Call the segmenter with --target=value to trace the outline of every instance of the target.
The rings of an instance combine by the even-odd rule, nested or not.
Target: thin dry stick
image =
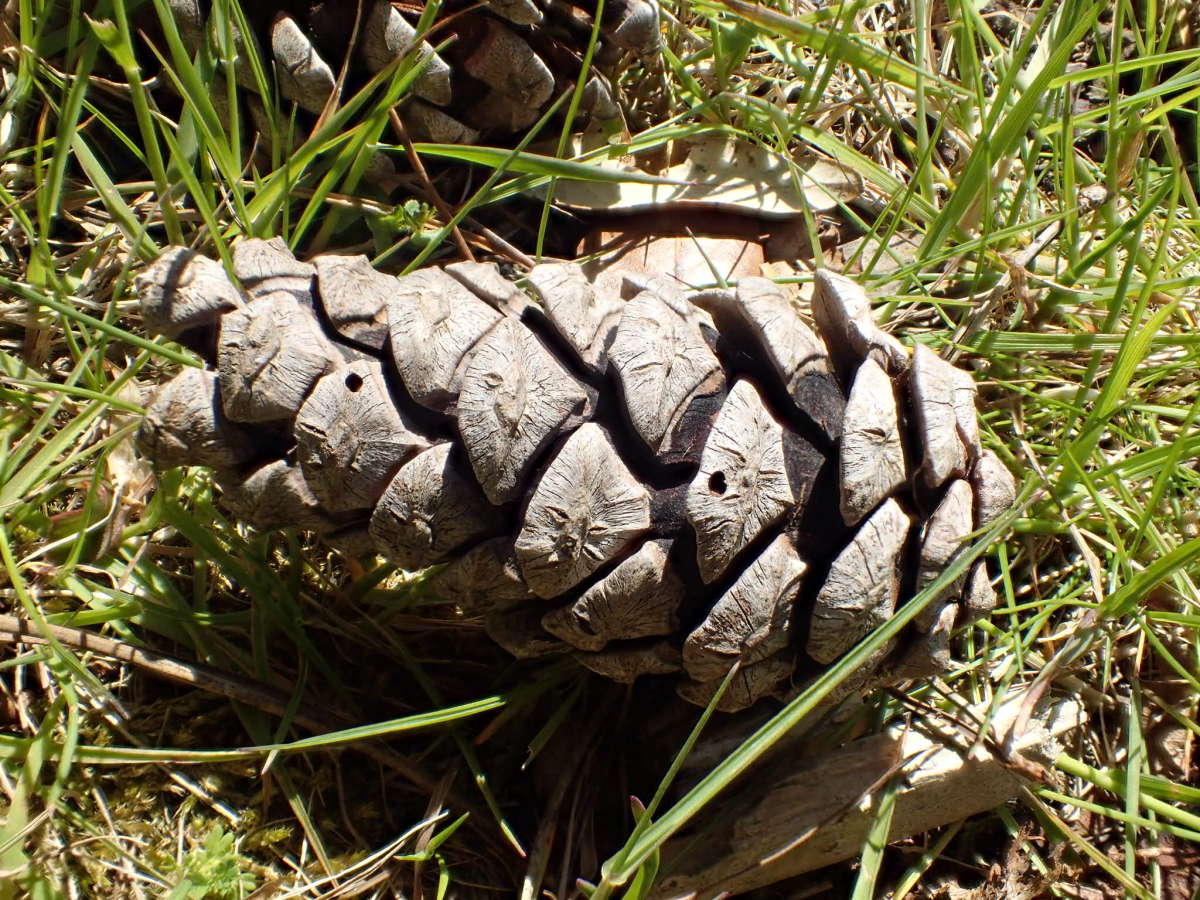
[[[484,226],[478,226],[479,234],[497,251],[507,255],[526,269],[532,269],[537,262],[490,229]]]
[[[416,150],[404,124],[397,111],[393,108],[388,112],[392,126],[403,146],[411,166],[425,187],[426,192],[445,222],[453,221],[453,214],[430,179]],[[475,258],[458,225],[453,225],[452,235],[464,259],[474,262]]]

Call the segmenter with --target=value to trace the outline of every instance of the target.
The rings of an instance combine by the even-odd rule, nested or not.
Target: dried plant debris
[[[720,209],[768,219],[788,218],[810,212],[827,211],[858,196],[862,190],[861,180],[847,168],[817,157],[797,162],[758,144],[720,136],[707,136],[690,141],[686,160],[659,173],[660,180],[562,181],[555,189],[555,201],[569,207],[635,213],[670,207],[695,213]],[[635,163],[626,158],[604,161],[601,167],[615,174],[646,175]]]
[[[993,522],[1016,498],[1013,478],[999,458],[980,447],[971,379],[920,346],[914,355],[873,323],[866,295],[847,278],[822,276],[815,324],[774,283],[748,278],[735,291],[688,293],[672,283],[643,278],[624,298],[598,289],[575,263],[543,263],[527,274],[528,294],[488,263],[460,263],[396,278],[373,271],[362,258],[324,256],[302,263],[279,241],[245,241],[234,250],[235,284],[217,264],[184,250],[170,249],[137,278],[145,323],[154,331],[176,335],[200,323],[219,332],[204,369],[186,369],[150,402],[139,445],[159,466],[211,465],[233,513],[259,528],[309,528],[346,553],[378,553],[410,571],[436,565],[425,584],[431,593],[477,617],[498,642],[519,657],[572,652],[585,667],[619,681],[666,676],[693,702],[707,703],[732,672],[719,706],[730,711],[787,691],[821,665],[833,663],[955,560],[968,536]],[[953,628],[988,614],[997,601],[984,564],[981,560],[936,595],[900,636],[862,666],[855,683],[924,676],[950,665]]]

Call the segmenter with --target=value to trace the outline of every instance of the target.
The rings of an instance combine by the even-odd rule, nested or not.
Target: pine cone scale
[[[150,267],[140,282],[149,323],[168,334],[217,326],[222,334],[207,383],[212,400],[180,402],[178,389],[168,384],[148,413],[141,446],[164,464],[216,464],[239,513],[255,524],[255,496],[288,488],[264,505],[266,528],[295,523],[329,536],[365,529],[377,551],[410,570],[448,561],[430,586],[464,607],[484,610],[498,641],[519,654],[573,650],[585,665],[621,680],[670,671],[690,699],[704,700],[735,664],[741,673],[721,706],[731,709],[787,689],[790,675],[833,662],[904,602],[903,586],[926,587],[961,551],[964,537],[993,520],[1016,496],[1011,475],[995,456],[979,448],[970,377],[919,348],[915,357],[871,321],[865,295],[851,282],[837,278],[813,329],[775,285],[751,283],[718,300],[642,291],[631,300],[598,295],[577,266],[556,263],[535,268],[529,279],[540,306],[486,265],[430,268],[396,280],[344,259],[319,257],[313,265],[276,257],[274,270],[260,257],[244,293],[226,283],[211,290],[239,302],[200,303],[181,285],[175,323],[166,267]],[[947,666],[952,627],[986,614],[996,601],[985,571],[979,564],[932,600],[898,646],[873,664],[880,679]],[[804,411],[794,386],[815,378],[842,413],[833,441]],[[365,340],[349,353],[340,313],[365,283],[370,296],[357,320],[391,335],[387,347]],[[723,327],[734,335],[757,329],[759,339],[734,351],[754,354],[754,366],[734,363]],[[245,432],[276,435],[251,462]],[[185,443],[195,434],[206,438],[189,458]],[[295,295],[307,277],[308,303]],[[229,453],[213,452],[228,434]]]

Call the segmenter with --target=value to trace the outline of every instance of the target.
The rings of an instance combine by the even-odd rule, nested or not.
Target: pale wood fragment
[[[621,316],[624,304],[619,297],[612,294],[597,295],[581,267],[574,263],[543,263],[533,267],[526,276],[529,286],[541,301],[550,320],[557,330],[578,353],[586,366],[602,372],[607,364],[607,350]]]
[[[664,675],[680,671],[680,654],[678,649],[665,641],[659,641],[647,646],[629,646],[613,645],[599,652],[578,652],[573,655],[581,664],[593,672],[621,684],[632,684],[637,678],[647,675]]]
[[[373,507],[403,462],[430,446],[430,441],[416,431],[415,427],[403,417],[391,399],[380,364],[374,361],[358,361],[337,369],[319,380],[299,411],[294,427],[297,444],[297,457],[310,487],[329,511],[342,511]]]
[[[669,566],[670,540],[652,540],[645,543],[598,583],[590,587],[573,604],[548,612],[541,621],[546,630],[583,651],[600,651],[610,642],[671,634],[679,627],[679,610],[684,598],[684,586],[677,574]]]
[[[234,273],[252,300],[283,292],[287,293],[303,304],[311,306],[313,301],[313,286],[316,270],[311,264],[297,260],[282,238],[276,237],[269,240],[250,238],[244,239],[235,244],[233,251]]]
[[[766,408],[759,394],[750,382],[743,379],[737,382],[724,403],[705,444],[698,471],[687,491],[686,502],[687,517],[697,535],[697,559],[703,581],[711,582],[722,574],[735,555],[766,529],[782,520],[799,501],[789,480],[784,457],[783,429]]]
[[[791,652],[784,652],[743,667],[735,674],[717,705],[717,710],[724,712],[737,712],[748,708],[763,698],[775,693],[791,675],[795,667],[795,658]],[[677,693],[685,700],[699,706],[707,706],[723,682],[723,678],[702,682],[685,680],[678,682]]]
[[[687,637],[683,646],[683,662],[685,670],[692,679],[702,682],[723,678],[735,663],[749,665],[773,655],[787,647],[790,641],[794,605],[807,567],[787,535],[780,535],[761,553],[716,602],[705,618]]]
[[[403,57],[418,46],[416,30],[388,0],[375,0],[367,15],[362,32],[362,53],[367,66],[371,72],[379,72],[398,58]],[[447,105],[452,99],[450,66],[436,54],[433,47],[426,41],[420,41],[417,60],[414,64],[422,70],[411,86],[414,94],[438,105]]]
[[[345,338],[377,351],[382,349],[388,337],[387,305],[395,290],[396,279],[373,268],[365,255],[346,255],[324,254],[311,259],[316,272],[318,295],[327,318],[334,329]]]
[[[276,460],[260,467],[248,475],[229,473],[221,478],[222,502],[237,518],[263,530],[281,529],[294,527],[323,533],[336,528],[338,523],[325,513],[319,501],[309,488],[299,467],[282,460]]]
[[[685,830],[662,847],[662,877],[650,893],[651,900],[674,900],[684,896],[704,900],[737,895],[859,856],[879,813],[876,792],[901,771],[888,840],[897,841],[979,814],[1017,798],[1026,782],[1003,755],[978,742],[972,728],[954,724],[990,721],[992,733],[1002,739],[1025,706],[1028,693],[1021,689],[994,711],[992,697],[948,719],[912,723],[907,719],[882,734],[869,736],[800,760],[790,757],[758,776],[744,779],[739,790],[726,793],[705,811],[703,831]],[[1030,726],[1005,744],[1010,753],[1048,766],[1060,753],[1063,739],[1085,724],[1088,714],[1077,698],[1054,698],[1040,705],[1030,719]]]
[[[892,380],[872,358],[868,357],[859,367],[846,404],[840,451],[840,507],[843,520],[849,525],[856,524],[885,498],[904,485],[907,479],[896,399]]]
[[[681,420],[696,397],[717,394],[724,389],[724,376],[717,358],[702,337],[697,327],[675,311],[666,301],[651,292],[642,292],[626,304],[608,354],[620,381],[625,409],[634,428],[653,453],[669,458],[692,449],[674,439]]]
[[[814,273],[813,317],[833,356],[843,370],[851,370],[870,354],[890,374],[899,374],[909,367],[909,356],[902,344],[875,324],[869,298],[863,289],[852,279],[825,269],[817,269]]]
[[[983,529],[990,525],[1012,506],[1016,498],[1016,485],[1012,473],[1000,458],[991,449],[984,449],[976,461],[970,476],[970,481],[974,492],[975,504],[975,529]]]
[[[476,346],[462,378],[457,407],[457,425],[473,469],[487,498],[496,505],[514,500],[523,493],[529,471],[548,445],[557,437],[578,423],[587,405],[588,394],[527,328],[509,316],[492,329]]]
[[[260,451],[261,440],[226,418],[221,407],[216,373],[189,366],[159,389],[145,414],[137,435],[138,448],[157,466],[164,469],[184,465],[208,466],[215,468],[233,468],[252,460]]]
[[[503,95],[513,99],[523,107],[537,111],[548,101],[554,89],[554,75],[524,39],[494,19],[487,19],[485,34],[463,64],[467,73]]]
[[[536,598],[520,578],[513,553],[512,538],[500,537],[484,541],[462,554],[455,555],[442,569],[430,576],[426,583],[431,592],[449,602],[457,604],[467,615],[493,608],[506,608],[534,602]]]
[[[962,612],[962,624],[970,624],[987,617],[997,607],[999,599],[988,574],[985,561],[980,558],[969,572],[961,600]]]
[[[226,415],[236,422],[265,422],[291,419],[297,412],[317,379],[341,364],[341,355],[325,335],[312,312],[287,293],[277,293],[260,299],[245,308],[226,314],[221,321],[218,349],[220,389]]]
[[[442,443],[422,452],[401,467],[381,497],[370,519],[370,532],[380,552],[407,570],[416,570],[437,563],[465,545],[493,535],[503,526],[497,510],[488,503],[471,477],[465,471],[465,461],[457,458],[453,443]]]
[[[426,268],[396,279],[396,292],[388,308],[392,352],[396,366],[408,391],[417,402],[436,410],[442,410],[457,397],[460,381],[470,353],[477,343],[502,317],[497,312],[440,269]]]
[[[512,282],[505,278],[495,263],[461,261],[445,266],[445,271],[477,296],[499,311],[519,318],[532,304],[531,299]]]
[[[809,656],[820,663],[830,664],[870,631],[890,618],[894,610],[899,588],[898,563],[912,523],[908,516],[893,499],[888,498],[861,526],[849,545],[836,557],[814,603],[806,649]]]
[[[921,544],[916,589],[921,591],[939,576],[963,547],[963,540],[973,530],[972,521],[973,498],[971,489],[967,481],[959,479],[951,483],[940,503],[926,522]],[[914,619],[915,626],[922,631],[929,630],[940,611],[941,601],[958,598],[965,582],[964,576],[957,579],[924,607]]]
[[[275,59],[279,90],[283,97],[296,103],[299,107],[315,114],[320,114],[336,89],[336,78],[331,68],[320,56],[311,40],[292,17],[282,13],[277,15],[271,29],[271,49]]]
[[[139,307],[144,325],[149,332],[172,338],[191,328],[215,323],[224,313],[244,306],[241,294],[229,279],[220,263],[185,247],[169,247],[134,278],[135,288],[139,298]]]
[[[528,504],[514,548],[525,581],[537,596],[551,598],[574,586],[623,552],[634,540],[650,529],[649,493],[626,468],[603,429],[593,423],[585,423],[566,440],[542,476]]]
[[[933,489],[947,480],[966,475],[969,462],[968,448],[959,431],[961,396],[970,380],[970,376],[943,360],[926,346],[918,344],[914,350],[911,377],[914,412],[924,451],[924,459],[921,470],[925,484]],[[972,399],[971,416],[975,412]]]

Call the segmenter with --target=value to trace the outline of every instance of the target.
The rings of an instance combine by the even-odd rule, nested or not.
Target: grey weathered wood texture
[[[457,448],[452,443],[442,443],[420,453],[400,468],[376,505],[370,521],[370,533],[380,551],[406,568],[419,569],[438,563],[455,550],[495,534],[501,523],[499,511],[489,504],[476,483],[469,477],[463,460],[454,458]]]
[[[388,336],[387,304],[394,291],[395,278],[373,269],[365,255],[346,256],[327,254],[316,257],[313,262],[320,302],[334,330],[343,337],[378,351],[382,350]]]
[[[782,427],[766,407],[759,393],[749,381],[741,380],[733,387],[706,441],[698,470],[689,487],[686,502],[687,515],[697,537],[697,556],[701,577],[711,583],[724,572],[734,557],[765,530],[781,521],[797,502],[785,465]]]
[[[297,443],[297,456],[307,482],[326,507],[337,512],[374,507],[401,464],[431,444],[393,404],[379,361],[358,361],[339,368],[319,380],[297,414],[293,428]]]
[[[670,459],[686,453],[690,446],[685,437],[675,441],[680,422],[696,397],[718,393],[724,388],[724,380],[719,361],[694,323],[678,312],[665,300],[650,292],[642,292],[627,303],[608,352],[610,362],[620,381],[628,415],[634,428],[653,453]]]
[[[733,669],[720,709],[733,711],[788,691],[840,657],[918,591],[932,583],[961,552],[967,537],[993,522],[1016,498],[1007,466],[980,441],[973,381],[922,345],[910,351],[874,323],[868,296],[850,278],[818,272],[812,322],[782,287],[747,277],[734,289],[690,293],[669,279],[651,275],[599,292],[575,263],[542,263],[526,273],[527,294],[491,264],[461,263],[396,277],[372,271],[361,256],[297,260],[282,241],[245,240],[234,248],[235,287],[217,264],[174,249],[137,279],[146,325],[173,334],[192,321],[219,329],[214,371],[190,370],[165,386],[148,411],[140,445],[162,465],[212,465],[234,513],[261,527],[308,527],[348,553],[381,555],[408,569],[437,565],[427,589],[482,622],[501,645],[520,657],[571,652],[586,666],[616,680],[671,677],[684,698],[706,704]],[[857,669],[840,690],[847,694],[887,679],[924,677],[950,664],[954,629],[989,613],[998,602],[982,559],[925,605],[905,630]]]
[[[572,604],[546,614],[541,621],[546,629],[582,651],[600,651],[611,641],[670,635],[679,627],[680,608],[684,599],[685,587],[678,575],[669,565],[670,541],[654,540],[646,542],[600,581],[589,588]]]
[[[956,822],[1016,799],[1026,782],[1004,755],[977,741],[972,723],[986,721],[1007,752],[1045,766],[1053,762],[1088,716],[1078,698],[1053,698],[1039,705],[1020,734],[1011,731],[1026,702],[1022,689],[993,710],[991,697],[956,718],[903,724],[881,733],[807,755],[780,754],[767,772],[718,798],[708,809],[700,829],[682,832],[663,846],[659,878],[650,896],[655,900],[691,897],[702,900],[738,895],[858,856],[879,814],[879,791],[894,777],[900,778],[888,839],[896,840]]]
[[[191,464],[223,469],[237,467],[254,459],[257,451],[255,434],[226,418],[222,408],[216,374],[210,370],[187,368],[159,390],[147,411],[139,430],[138,443],[143,452],[163,467]]]
[[[457,406],[458,429],[479,482],[491,503],[502,504],[516,499],[523,491],[529,471],[551,441],[565,431],[568,424],[578,424],[588,401],[588,391],[557,361],[536,336],[512,318],[502,320],[477,343],[463,375]]]
[[[515,544],[515,553],[525,581],[536,595],[549,599],[571,588],[622,553],[635,539],[644,535],[650,527],[650,493],[627,469],[601,426],[589,422],[575,431],[557,452],[530,497]]]
[[[172,247],[163,252],[155,261],[135,278],[135,287],[139,295],[143,323],[150,332],[175,337],[190,329],[218,322],[223,314],[244,305],[242,295],[227,277],[220,263],[185,247]]]
[[[242,422],[267,422],[293,419],[317,380],[340,364],[342,358],[309,308],[303,306],[289,293],[277,291],[224,316],[221,321],[218,350],[218,367],[224,411],[231,420]]]
[[[845,408],[840,459],[840,509],[844,522],[855,525],[888,496],[902,487],[907,477],[899,416],[892,382],[874,359],[868,358],[859,365]]]

